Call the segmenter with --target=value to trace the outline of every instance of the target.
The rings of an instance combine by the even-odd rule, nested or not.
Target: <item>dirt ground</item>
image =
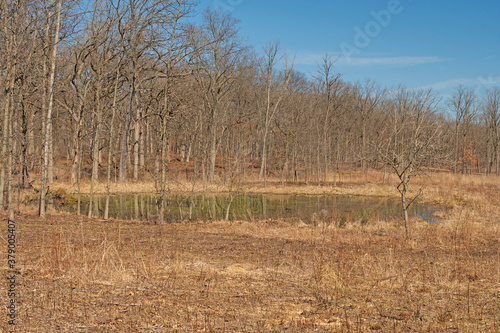
[[[374,222],[363,226],[349,225],[340,229],[326,225],[310,226],[277,221],[182,223],[157,225],[130,221],[88,219],[72,215],[50,214],[42,220],[32,212],[16,216],[16,267],[19,271],[16,277],[16,326],[8,325],[8,315],[1,316],[0,330],[22,332],[368,332],[500,332],[500,229],[497,223],[474,223],[473,211],[456,210],[450,221],[432,225],[412,220],[412,237],[406,241],[401,223]],[[2,303],[7,304],[7,282],[1,285]],[[3,248],[7,248],[7,235],[2,233]],[[2,275],[7,276],[7,267],[3,264]]]

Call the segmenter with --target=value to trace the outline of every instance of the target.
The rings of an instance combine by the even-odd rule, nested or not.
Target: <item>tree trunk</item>
[[[34,115],[32,112],[28,119],[28,133],[27,137],[28,143],[29,169],[33,169],[34,165],[35,157],[35,147],[34,126]]]
[[[75,131],[73,136],[74,148],[72,165],[71,172],[71,180],[73,184],[76,184],[78,177],[77,175],[78,171],[80,153],[81,145],[81,135],[82,123],[82,119],[80,116],[76,125],[76,131]]]
[[[164,212],[166,208],[166,156],[168,148],[167,135],[167,127],[168,123],[167,119],[167,115],[164,115],[162,124],[162,128],[163,134],[162,132],[161,153],[161,169],[160,188],[160,192],[161,200],[159,216],[158,217],[159,223],[163,223],[164,219]],[[168,101],[167,95],[165,98],[165,102],[167,105]],[[167,91],[164,93],[167,94]]]
[[[88,216],[91,219],[93,212],[94,195],[93,197],[94,187],[94,183],[98,180],[99,152],[101,129],[102,118],[101,97],[101,77],[100,74],[97,78],[96,87],[96,110],[95,125],[94,123],[95,128],[92,147],[92,167],[90,189],[90,194]]]
[[[134,154],[133,177],[136,182],[138,180],[139,166],[140,162],[139,161],[139,149],[141,126],[141,113],[139,107],[137,110],[136,120],[134,128],[134,141],[133,150]]]
[[[0,209],[4,209],[4,199],[5,179],[5,175],[7,163],[6,162],[7,158],[8,136],[9,121],[10,103],[10,94],[9,92],[4,95],[3,109],[4,109],[3,129],[2,150],[2,156],[1,154],[2,162],[0,174]]]
[[[46,122],[46,129],[45,138],[43,138],[42,165],[41,187],[40,192],[39,215],[41,217],[45,217],[45,200],[47,184],[48,152],[49,154],[50,129],[52,122],[53,96],[54,86],[55,67],[56,63],[57,48],[59,41],[59,37],[61,14],[62,0],[58,0],[56,11],[56,25],[54,33],[54,39],[51,58],[51,65],[49,75],[47,95],[48,95],[47,117]]]
[[[52,116],[51,119],[50,126],[47,127],[48,133],[47,132],[48,146],[48,155],[47,160],[48,158],[47,169],[47,183],[50,184],[53,182],[54,178],[54,150],[53,139],[53,135]]]
[[[263,139],[262,146],[262,156],[261,167],[259,177],[261,180],[263,176],[264,178],[264,188],[266,188],[267,182],[267,151],[266,153],[267,145],[267,134],[268,128],[267,124],[265,126]],[[267,119],[266,122],[267,123]]]
[[[166,208],[166,156],[168,149],[168,140],[167,136],[168,132],[168,125],[170,88],[170,77],[167,77],[165,82],[164,91],[164,105],[162,123],[161,129],[162,133],[161,138],[161,167],[160,190],[161,201],[160,206],[160,211],[158,217],[159,223],[164,223],[164,212]]]
[[[143,128],[141,125],[139,136],[139,163],[140,167],[144,167],[145,165],[145,147],[146,149],[145,142],[145,135],[143,129]],[[141,116],[142,118],[142,113]]]
[[[21,141],[20,162],[21,180],[19,188],[27,188],[29,183],[28,164],[27,160],[28,148],[28,128],[27,113],[24,101],[24,95],[22,98],[22,107],[21,120],[22,124],[21,135]]]
[[[6,180],[5,176],[7,164],[7,149],[9,146],[9,130],[10,108],[11,96],[14,84],[14,71],[15,65],[12,58],[13,56],[13,36],[9,35],[6,41],[6,46],[7,62],[5,71],[6,75],[4,82],[5,85],[2,90],[4,93],[2,103],[4,113],[3,126],[1,161],[2,163],[0,173],[0,209],[4,209],[4,193]],[[6,34],[8,29],[5,25]],[[1,6],[5,6],[4,2]]]
[[[7,188],[7,195],[8,213],[8,217],[10,220],[14,220],[14,212],[12,196],[12,190],[13,158],[14,154],[13,139],[13,132],[12,117],[13,109],[9,116],[8,137],[9,152],[8,163]],[[12,92],[10,97],[12,99]]]
[[[210,137],[209,159],[208,181],[211,183],[214,181],[215,174],[216,160],[217,145],[216,134],[216,128],[215,123],[212,123]]]
[[[124,121],[124,125],[122,129],[121,145],[120,149],[121,151],[120,158],[119,177],[119,181],[123,183],[127,181],[127,173],[128,153],[129,145],[128,147],[130,124],[131,126],[131,120],[134,108],[134,103],[136,91],[136,75],[134,69],[134,73],[132,79],[130,96],[129,103],[129,107]]]
[[[107,220],[109,217],[109,206],[110,192],[111,172],[112,150],[114,135],[114,129],[115,131],[114,125],[116,113],[116,108],[118,85],[118,81],[120,70],[118,66],[116,72],[114,92],[113,98],[112,109],[112,116],[110,126],[110,133],[108,147],[107,171],[107,176],[106,195],[104,215],[104,219]]]
[[[408,207],[406,203],[406,184],[403,184],[403,188],[401,192],[401,199],[403,211],[405,227],[405,234],[406,238],[409,238],[410,236],[409,222],[408,211]]]

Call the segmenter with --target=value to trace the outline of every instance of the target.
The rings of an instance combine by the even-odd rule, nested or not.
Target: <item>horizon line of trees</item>
[[[322,184],[335,177],[341,165],[349,164],[361,170],[388,167],[394,170],[402,182],[421,167],[446,169],[454,172],[500,174],[500,87],[493,87],[480,94],[459,85],[442,110],[439,95],[429,89],[386,88],[372,80],[346,83],[335,69],[335,61],[327,53],[318,65],[316,75],[310,78],[294,69],[293,62],[276,42],[269,42],[259,54],[243,42],[238,30],[238,21],[222,11],[205,10],[199,23],[192,23],[197,7],[191,0],[96,0],[90,1],[34,0],[0,1],[0,132],[1,143],[0,204],[13,217],[13,187],[27,188],[40,179],[40,216],[45,215],[45,197],[49,184],[59,177],[79,185],[82,178],[90,180],[92,197],[95,181],[106,181],[108,196],[112,180],[125,182],[154,178],[164,208],[170,158],[186,163],[186,177],[192,180],[234,182],[255,175],[265,184],[270,173],[283,181],[310,180]]]

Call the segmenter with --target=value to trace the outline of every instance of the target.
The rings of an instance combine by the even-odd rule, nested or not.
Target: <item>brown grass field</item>
[[[450,209],[439,223],[431,225],[418,220],[411,220],[412,236],[405,240],[403,223],[371,221],[364,225],[350,224],[342,228],[333,227],[333,221],[315,226],[285,223],[281,221],[215,221],[157,224],[132,221],[89,219],[78,216],[50,212],[45,219],[40,219],[32,208],[24,206],[16,216],[17,315],[15,327],[9,326],[7,315],[1,316],[0,331],[37,332],[377,332],[500,332],[500,178],[492,176],[469,176],[436,173],[415,178],[414,188],[424,187],[423,201],[443,204]],[[306,184],[281,186],[277,180],[264,189],[255,182],[240,186],[237,190],[244,192],[377,195],[396,196],[393,179],[382,185],[382,174],[373,172],[368,181],[352,178],[338,186]],[[195,191],[225,192],[229,188],[198,184]],[[138,192],[152,191],[153,184],[143,183],[132,186]],[[172,182],[169,191],[185,191],[189,184]],[[113,192],[130,192],[132,188],[113,184]],[[4,305],[8,303],[6,282],[0,291]],[[7,226],[2,237],[4,252],[7,248]],[[72,192],[72,186],[54,183],[53,188],[60,187]],[[2,266],[2,275],[7,276],[7,263]],[[101,184],[97,187],[99,193],[105,187]]]

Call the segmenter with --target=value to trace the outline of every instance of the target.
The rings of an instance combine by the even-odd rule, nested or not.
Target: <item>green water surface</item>
[[[231,220],[247,220],[278,219],[286,221],[312,223],[334,223],[340,225],[350,222],[356,222],[363,223],[373,219],[386,221],[403,218],[400,200],[380,197],[342,196],[327,195],[323,196],[291,195],[265,195],[253,194],[217,195],[174,195],[168,196],[164,219],[170,222],[190,220],[222,220],[227,218]],[[160,198],[154,195],[140,194],[132,195],[118,195],[110,197],[109,216],[113,218],[149,221],[156,221],[159,213]],[[430,205],[414,203],[409,210],[410,217],[417,217],[430,223],[434,223],[438,221],[434,215],[441,208]],[[105,197],[94,197],[93,210],[93,216],[103,217],[105,204]],[[85,196],[82,200],[81,213],[88,214],[89,198]],[[76,204],[57,209],[76,213]]]

